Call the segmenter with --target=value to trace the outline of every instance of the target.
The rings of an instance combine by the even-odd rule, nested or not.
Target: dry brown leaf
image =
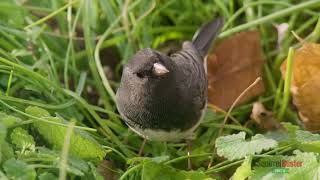
[[[302,47],[295,52],[293,59],[293,73],[291,87],[291,92],[293,97],[293,101],[299,110],[299,114],[306,128],[311,131],[320,131],[320,98],[319,94],[320,90],[320,45],[311,43],[304,43]],[[281,71],[284,79],[286,70],[286,60],[281,67]]]
[[[115,169],[115,168],[112,162],[108,160],[104,160],[100,162],[97,169],[99,173],[103,176],[104,180],[115,180],[119,178],[118,175],[115,170],[111,170],[114,169]]]
[[[258,78],[262,76],[263,65],[263,61],[260,43],[260,37],[258,31],[247,31],[235,35],[224,40],[215,48],[214,53],[208,56],[208,98],[209,102],[225,110],[229,108],[238,96],[253,82]],[[250,90],[239,102],[239,104],[249,100],[253,97],[259,95],[264,92],[264,86],[261,80],[257,85]]]
[[[261,102],[255,102],[253,105],[251,116],[250,116],[252,120],[260,126],[260,128],[264,129],[265,130],[278,130],[283,129],[283,128],[279,122],[275,119],[274,114],[270,111],[267,110]]]

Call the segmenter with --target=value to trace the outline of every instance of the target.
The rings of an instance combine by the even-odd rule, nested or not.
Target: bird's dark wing
[[[223,25],[223,19],[221,18],[216,18],[203,26],[196,32],[193,38],[192,42],[194,46],[199,52],[202,57],[205,57],[207,54],[210,48],[213,41],[214,41]]]
[[[176,65],[176,70],[177,74],[176,79],[179,83],[179,87],[177,89],[179,96],[179,101],[186,105],[185,107],[188,112],[195,114],[198,119],[194,119],[193,123],[197,122],[201,116],[201,111],[205,108],[207,93],[207,79],[202,59],[203,59],[198,51],[190,41],[183,42],[182,50],[176,53],[171,56],[172,61],[174,61]]]

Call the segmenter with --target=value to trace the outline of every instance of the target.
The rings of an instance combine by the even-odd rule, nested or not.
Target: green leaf
[[[274,148],[278,146],[278,144],[275,140],[271,139],[269,139],[260,134],[258,134],[252,137],[250,141],[246,141],[245,138],[245,132],[239,132],[241,133],[225,136],[220,137],[216,139],[217,155],[225,157],[229,160],[233,160],[242,158],[249,155],[259,154],[260,153],[264,150],[266,150]]]
[[[298,126],[293,125],[290,123],[282,123],[283,126],[287,129],[290,139],[288,142],[295,143],[298,145],[296,147],[301,150],[309,152],[316,152],[320,153],[320,135],[318,134],[314,134],[308,131],[306,131],[300,130]]]
[[[5,148],[6,141],[5,140],[7,132],[7,128],[4,126],[2,122],[0,122],[0,162],[2,162],[4,158],[2,157],[6,155],[3,153],[7,153],[5,151],[6,149],[5,150],[6,146]]]
[[[88,159],[102,160],[105,156],[106,152],[97,141],[93,138],[86,132],[82,130],[78,129],[74,129],[70,141],[70,147],[69,152],[73,155],[81,158]],[[33,124],[44,139],[56,149],[61,150],[63,146],[66,133],[67,127],[62,126],[48,123],[42,121],[36,120]],[[47,120],[59,123],[68,124],[64,120],[58,117],[51,117],[49,113],[45,110],[37,107],[29,107],[26,109],[26,113],[40,118],[44,118]]]
[[[270,131],[265,134],[263,135],[267,138],[276,140],[279,144],[288,144],[290,142],[290,138],[287,132],[277,131]]]
[[[91,163],[89,163],[90,169],[91,169],[91,173],[86,176],[87,179],[104,180],[104,177],[99,173],[97,168]]]
[[[291,125],[293,124],[286,122],[282,122],[284,123],[280,123],[282,124],[284,128],[286,128],[291,139],[295,139],[296,137],[296,131],[299,130],[299,127],[295,125]]]
[[[3,162],[14,157],[14,152],[12,147],[11,144],[10,144],[5,141],[0,145],[0,148],[1,152],[0,150],[1,155],[0,162]]]
[[[40,174],[38,178],[40,180],[58,180],[58,177],[57,177],[51,173],[45,172],[41,174]]]
[[[89,171],[89,167],[87,163],[81,159],[79,159],[74,157],[70,157],[69,156],[68,161],[67,171],[74,174],[79,176],[83,176]],[[59,163],[58,161],[57,163]]]
[[[18,127],[13,130],[10,136],[11,138],[11,142],[17,146],[15,147],[17,147],[24,150],[27,149],[29,149],[33,151],[35,150],[35,142],[33,138],[26,130],[21,128],[22,127]]]
[[[294,153],[296,156],[289,159],[291,161],[295,160],[299,162],[302,162],[301,167],[291,168],[289,168],[289,173],[285,176],[289,179],[295,180],[306,179],[314,179],[319,178],[320,174],[320,165],[317,159],[318,154],[305,152],[301,152],[296,150]]]
[[[34,169],[26,164],[25,162],[13,159],[9,159],[11,160],[7,160],[3,165],[3,168],[9,178],[16,180],[34,180],[36,177],[36,173]]]
[[[25,9],[22,8],[12,1],[4,1],[4,3],[3,0],[0,3],[0,10],[1,8],[0,15],[0,20],[1,22],[5,22],[11,25],[14,25],[20,27],[23,25],[24,19]]]
[[[306,142],[304,143],[315,142],[320,141],[320,135],[318,134],[314,134],[308,131],[297,130],[296,133],[297,141],[300,142]]]
[[[318,134],[312,134],[312,133],[307,131],[297,130],[296,133],[296,139],[299,143],[298,148],[304,151],[311,152],[316,152],[320,153],[320,135]]]
[[[251,165],[252,160],[252,156],[248,156],[250,157],[247,157],[240,167],[239,166],[233,176],[232,180],[244,180],[252,174]]]
[[[89,171],[89,167],[86,161],[83,160],[71,155],[68,156],[66,171],[67,169],[67,172],[73,174],[77,176],[83,176]],[[57,170],[60,166],[61,160],[60,158],[61,152],[53,150],[48,149],[44,147],[38,147],[37,150],[34,155],[35,157],[33,158],[46,159],[48,158],[55,159],[53,162],[53,166],[57,168]]]
[[[164,162],[170,159],[169,156],[165,155],[163,156],[158,156],[150,158],[148,157],[134,157],[128,160],[127,159],[127,164],[133,164],[139,162],[141,162],[147,160],[151,160],[151,161],[159,163]]]
[[[98,9],[97,5],[98,5],[96,0],[92,0],[94,1],[88,1],[84,2],[86,3],[85,5],[88,21],[90,28],[95,29],[97,28],[98,11]]]
[[[151,161],[145,161],[143,165],[142,174],[142,179],[145,180],[164,180],[162,179],[171,180],[183,180],[187,179],[190,180],[207,179],[207,180],[211,179],[202,172],[200,171],[189,171],[177,170],[169,166]]]
[[[4,126],[2,122],[0,122],[0,145],[4,142],[6,137],[7,131],[6,127]]]
[[[24,49],[15,49],[10,53],[15,57],[19,57],[28,56],[32,55],[32,51]]]
[[[21,119],[17,117],[5,114],[6,113],[0,112],[0,122],[2,122],[7,128],[10,127],[15,124],[22,121],[21,120]]]
[[[2,170],[0,170],[0,179],[3,180],[9,180],[7,176],[6,176]]]

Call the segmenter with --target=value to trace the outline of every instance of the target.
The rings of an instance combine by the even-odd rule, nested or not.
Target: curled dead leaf
[[[260,126],[260,128],[264,129],[265,130],[276,130],[283,129],[282,125],[275,119],[274,114],[270,111],[267,110],[261,102],[255,102],[253,105],[252,112],[250,116],[252,120]]]
[[[104,160],[99,163],[101,164],[99,164],[97,169],[100,174],[101,174],[104,179],[105,180],[115,180],[119,178],[117,172],[114,170],[112,169],[115,169],[114,165],[111,161],[107,160]]]
[[[312,43],[304,43],[302,47],[295,52],[293,60],[293,73],[291,87],[291,91],[294,103],[298,109],[299,115],[305,126],[307,130],[314,131],[320,131],[320,98],[319,94],[320,90],[320,45]],[[282,76],[285,77],[286,67],[286,60],[281,67]]]
[[[282,24],[275,25],[275,26],[277,30],[278,35],[277,44],[278,49],[280,49],[281,45],[281,41],[282,42],[289,27],[289,24],[287,23],[280,23]]]
[[[258,31],[246,31],[235,35],[224,40],[216,47],[213,53],[208,56],[208,98],[209,102],[225,110],[229,108],[240,94],[256,79],[262,76],[263,65],[263,61],[260,43],[260,36]],[[245,102],[249,100],[253,97],[259,95],[264,92],[264,86],[261,80],[257,85],[250,90],[245,96],[241,98],[237,105]]]

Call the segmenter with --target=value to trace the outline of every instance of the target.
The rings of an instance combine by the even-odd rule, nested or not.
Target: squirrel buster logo
[[[263,161],[259,162],[259,166],[262,167],[271,167],[273,168],[273,172],[278,173],[288,173],[289,168],[296,168],[301,167],[303,166],[303,162],[294,160],[293,161],[289,160],[276,160],[272,161]]]
[[[293,160],[295,161],[281,160],[281,167],[302,167],[303,162],[299,161],[297,161]]]

